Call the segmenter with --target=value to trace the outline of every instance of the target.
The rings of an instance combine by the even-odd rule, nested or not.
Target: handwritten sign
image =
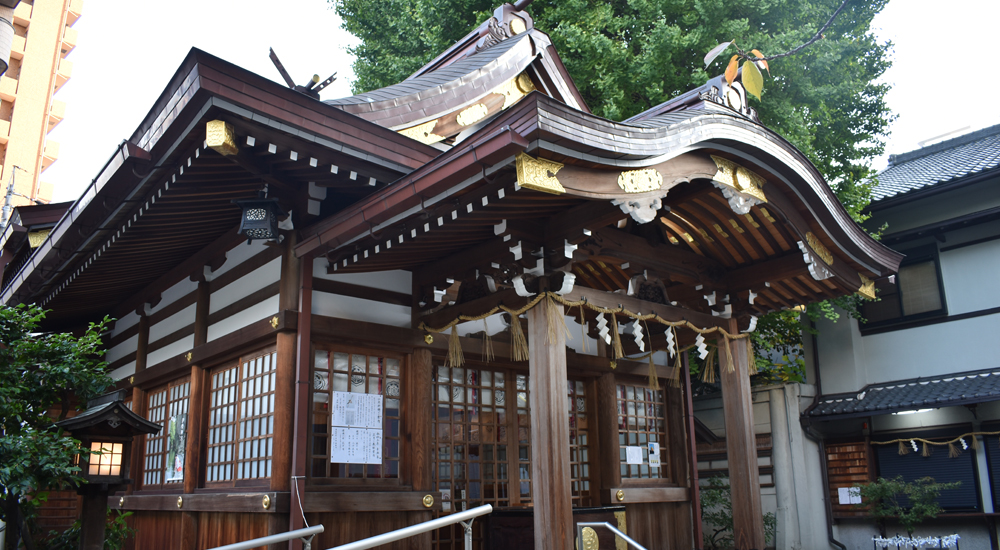
[[[382,464],[383,436],[383,396],[370,394],[333,391],[331,402],[331,438],[330,459],[332,463],[375,464]]]

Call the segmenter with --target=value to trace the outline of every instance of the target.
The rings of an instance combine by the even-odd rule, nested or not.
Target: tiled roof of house
[[[877,201],[1000,167],[1000,124],[906,153],[890,156],[888,168],[879,174],[879,185],[873,190],[873,199]]]
[[[1000,400],[1000,368],[956,373],[935,377],[919,378],[868,385],[857,393],[821,395],[813,406],[804,413],[810,417],[850,417],[888,414],[893,412],[969,404]]]

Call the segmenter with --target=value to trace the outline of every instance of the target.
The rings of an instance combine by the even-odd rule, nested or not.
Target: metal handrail
[[[327,550],[361,550],[375,547],[443,527],[457,523],[461,523],[465,529],[465,546],[467,550],[471,550],[472,534],[472,522],[474,518],[492,512],[493,507],[487,504],[461,512],[456,513],[436,519],[427,521],[383,534],[332,548]],[[465,520],[469,520],[466,524]]]
[[[324,532],[324,525],[317,525],[315,526],[301,529],[279,534],[267,536],[238,543],[231,544],[211,549],[212,550],[248,550],[262,546],[283,542],[299,538],[303,539],[303,546],[304,550],[310,550],[312,537],[318,534]]]
[[[581,522],[576,524],[577,538],[578,542],[583,540],[582,535],[584,527],[605,527],[624,540],[631,546],[639,550],[646,550],[646,549],[617,528],[606,522]],[[582,542],[580,542],[581,549],[583,546]]]

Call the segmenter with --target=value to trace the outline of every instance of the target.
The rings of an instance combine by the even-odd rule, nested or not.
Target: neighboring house
[[[959,489],[941,495],[944,518],[916,531],[920,535],[960,533],[962,547],[998,549],[994,513],[1000,503],[1000,440],[997,435],[977,435],[978,450],[969,436],[954,445],[960,456],[949,458],[949,446],[929,446],[930,457],[924,457],[921,443],[915,453],[907,438],[921,438],[943,443],[967,433],[1000,431],[1000,358],[993,350],[1000,331],[1000,173],[1000,125],[889,158],[890,166],[880,174],[870,211],[869,230],[887,226],[881,241],[906,255],[896,276],[874,280],[880,300],[864,305],[865,324],[842,315],[839,321],[818,320],[819,337],[804,339],[807,383],[753,387],[752,396],[763,510],[777,514],[777,548],[835,548],[838,541],[850,549],[871,547],[875,524],[852,504],[840,504],[840,490],[882,477],[933,477],[938,481],[963,481]],[[700,476],[728,475],[722,398],[710,393],[695,398]],[[899,445],[873,444],[905,438],[908,454],[899,455]]]
[[[572,549],[574,520],[612,521],[649,548],[690,549],[699,528],[689,387],[667,385],[678,371],[665,350],[715,344],[733,368],[721,370],[727,465],[733,479],[734,520],[739,549],[764,547],[745,332],[765,312],[849,294],[895,272],[901,257],[855,225],[815,168],[783,138],[759,124],[740,82],[727,86],[721,78],[619,124],[591,115],[548,38],[522,9],[506,4],[459,42],[400,84],[324,103],[313,90],[288,88],[193,49],[133,134],[120,145],[78,201],[41,210],[22,206],[0,240],[6,267],[1,290],[4,304],[38,303],[50,310],[45,329],[70,331],[109,314],[117,319],[107,338],[109,363],[134,412],[169,428],[136,444],[129,490],[108,500],[111,507],[135,511],[136,548],[208,548],[318,523],[326,527],[313,546],[327,548],[486,503],[498,509],[471,529],[477,548]],[[465,532],[456,525],[389,548],[449,549],[460,545]]]
[[[950,459],[948,446],[927,446],[931,456],[923,456],[923,445],[903,444],[910,453],[901,455],[899,445],[876,444],[897,439],[922,438],[941,443],[972,432],[1000,432],[1000,356],[996,353],[1000,327],[1000,128],[995,126],[890,158],[889,167],[880,174],[868,224],[872,229],[887,225],[881,242],[906,255],[896,277],[876,280],[879,301],[867,303],[862,311],[869,322],[821,320],[815,357],[819,368],[814,380],[822,394],[803,414],[804,423],[823,435],[835,538],[853,548],[870,547],[874,528],[861,511],[839,502],[838,489],[877,478],[932,476],[938,482],[962,481],[960,488],[941,495],[944,517],[917,530],[918,535],[960,533],[962,548],[997,548],[995,511],[1000,503],[1000,441],[996,435],[978,435],[963,438],[969,449]],[[963,451],[962,441],[955,441],[955,450]]]

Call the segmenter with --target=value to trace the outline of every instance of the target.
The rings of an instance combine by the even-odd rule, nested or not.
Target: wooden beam
[[[320,278],[314,279],[312,284],[314,291],[347,296],[407,307],[411,307],[411,295],[393,291]]]
[[[483,314],[500,305],[515,309],[523,307],[529,299],[518,295],[514,289],[508,289],[461,304],[446,307],[433,313],[422,316],[421,321],[429,327],[438,328],[447,324],[461,315],[478,316]]]
[[[764,537],[759,476],[754,428],[754,421],[745,343],[740,339],[728,343],[732,352],[735,369],[729,373],[727,368],[720,368],[725,423],[729,476],[733,508],[734,542],[736,550],[755,550],[764,548]],[[735,332],[737,328],[735,320],[730,320],[729,332]]]
[[[433,451],[431,427],[434,419],[434,407],[428,406],[427,396],[433,394],[432,381],[435,377],[431,351],[425,347],[414,351],[410,359],[409,372],[406,376],[409,390],[405,393],[406,405],[403,410],[410,411],[404,425],[403,443],[408,450],[406,454],[410,460],[410,485],[417,491],[426,491],[433,488],[432,463]]]
[[[311,398],[312,380],[310,374],[312,362],[312,311],[315,257],[306,254],[301,260],[299,288],[298,319],[296,334],[297,353],[296,360],[296,382],[294,392],[294,413],[293,426],[294,436],[292,440],[291,459],[292,489],[300,495],[305,492],[310,453],[309,449],[310,437],[308,432],[312,429],[309,409]],[[293,530],[305,527],[301,502],[297,498],[289,515],[289,528]]]
[[[603,490],[602,501],[620,504],[643,503],[670,502],[688,502],[690,498],[690,490],[686,487],[640,487],[617,486]],[[620,489],[623,493],[625,499],[618,502],[617,493]]]
[[[616,373],[608,372],[598,377],[596,385],[598,406],[596,412],[599,439],[601,446],[596,450],[600,455],[600,474],[601,482],[599,494],[602,502],[596,504],[612,505],[618,503],[617,499],[611,498],[604,500],[608,494],[607,490],[621,485],[619,425]]]
[[[532,447],[531,474],[535,549],[572,550],[574,539],[573,532],[569,446],[569,417],[566,405],[566,378],[565,332],[562,328],[562,305],[550,306],[542,303],[528,311],[529,373],[529,399],[531,414],[531,430],[530,439]],[[549,326],[554,323],[559,329],[550,331]]]
[[[604,228],[593,233],[593,242],[602,256],[613,256],[631,264],[634,269],[650,269],[663,276],[667,276],[674,280],[690,284],[704,284],[719,281],[727,269],[722,264],[710,258],[693,253],[672,245],[660,244],[651,244],[647,240],[616,229]]]
[[[418,491],[366,492],[308,492],[303,496],[305,513],[352,512],[388,512],[411,511],[441,511],[441,493],[437,491]],[[424,506],[423,497],[430,494],[434,499],[434,504],[429,508]]]
[[[184,512],[215,512],[285,514],[289,511],[289,493],[281,493],[269,491],[261,492],[181,494],[139,495],[126,495],[122,505],[119,496],[111,495],[107,497],[107,506],[113,509],[137,511]],[[264,508],[263,502],[266,495],[270,503],[269,508]],[[178,498],[182,498],[182,508],[177,506]]]
[[[701,513],[698,468],[698,458],[695,427],[695,418],[693,406],[692,386],[689,365],[689,357],[688,352],[684,352],[681,358],[685,400],[685,412],[687,428],[687,451],[689,455],[689,487],[691,491],[692,521],[694,533],[695,548],[701,548],[702,534],[702,518]]]
[[[507,264],[514,262],[514,256],[510,248],[517,245],[518,239],[514,238],[505,241],[503,237],[496,237],[487,241],[437,261],[423,265],[413,271],[413,280],[415,284],[424,285],[431,284],[442,281],[446,278],[462,279],[470,272],[478,268],[485,270],[490,267],[492,263]]]
[[[614,308],[623,307],[630,311],[643,314],[654,313],[671,322],[686,320],[701,328],[708,328],[716,326],[728,327],[728,320],[702,313],[678,307],[648,302],[624,295],[607,293],[583,287],[577,287],[563,297],[570,301],[578,301],[584,298],[588,303],[605,308]]]

